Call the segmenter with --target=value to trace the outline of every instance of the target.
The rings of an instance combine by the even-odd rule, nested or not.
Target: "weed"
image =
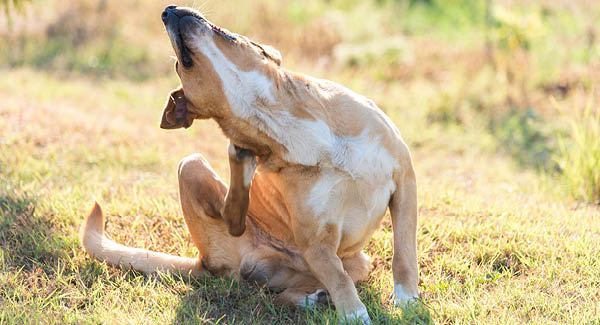
[[[552,125],[548,124],[537,114],[531,109],[522,110],[512,109],[490,125],[492,132],[501,142],[504,149],[522,166],[531,166],[541,170],[551,170],[555,169],[554,161],[551,158],[554,152],[553,133]]]
[[[561,179],[568,192],[575,197],[584,201],[593,203],[600,204],[600,109],[594,106],[594,102],[591,96],[584,110],[578,114],[569,114],[566,118],[570,123],[569,131],[565,134],[558,134],[558,151],[554,157],[560,167],[561,173]]]

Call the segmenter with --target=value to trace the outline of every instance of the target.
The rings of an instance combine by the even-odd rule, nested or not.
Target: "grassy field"
[[[369,280],[359,284],[359,292],[375,324],[416,323],[498,324],[543,323],[600,324],[600,103],[600,42],[597,38],[600,5],[592,1],[549,1],[385,0],[369,1],[264,0],[239,2],[181,2],[202,9],[214,22],[280,49],[286,68],[337,81],[373,99],[398,126],[412,150],[418,177],[420,216],[418,232],[421,302],[401,311],[390,304],[392,243],[389,216],[366,249],[373,262]],[[324,305],[308,311],[274,305],[273,294],[264,288],[221,278],[186,279],[170,275],[150,277],[96,263],[81,250],[77,234],[79,224],[97,199],[107,214],[107,234],[120,243],[185,256],[196,255],[182,218],[177,197],[176,168],[179,158],[200,151],[225,179],[228,174],[225,139],[213,121],[196,122],[189,130],[164,131],[157,127],[167,91],[177,86],[170,44],[158,15],[168,2],[82,0],[66,6],[57,0],[46,0],[13,8],[0,12],[0,324],[43,323],[157,323],[264,324],[336,323],[336,311]]]

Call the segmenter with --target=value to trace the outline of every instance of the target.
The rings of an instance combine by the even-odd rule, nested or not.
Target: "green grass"
[[[472,15],[482,12],[482,2],[408,1],[264,1],[222,5],[213,2],[205,5],[213,21],[281,49],[285,67],[334,80],[374,99],[390,116],[411,147],[418,176],[420,218],[418,232],[421,302],[404,310],[394,308],[388,299],[392,289],[392,232],[388,216],[365,250],[373,259],[369,278],[357,287],[374,323],[456,323],[460,324],[555,323],[596,324],[600,319],[600,208],[592,203],[597,200],[598,113],[593,104],[581,115],[581,98],[591,98],[598,80],[595,43],[586,42],[586,34],[600,9],[596,4],[576,12],[559,5],[516,6],[503,1],[492,1],[520,17],[541,16],[543,34],[524,33],[514,49],[496,34],[508,28],[521,29],[498,22],[488,28],[487,40],[492,42],[492,54],[485,51],[484,21]],[[168,57],[172,51],[157,15],[167,3],[140,4],[130,0],[98,11],[98,1],[85,1],[66,9],[51,0],[34,4],[38,10],[13,13],[13,31],[1,30],[0,49],[0,288],[0,323],[229,323],[335,324],[336,310],[325,305],[309,311],[274,305],[274,292],[242,282],[210,277],[191,279],[174,275],[151,276],[116,269],[92,260],[81,249],[77,236],[79,224],[97,199],[107,215],[108,236],[123,244],[192,257],[196,252],[183,222],[177,197],[176,168],[179,158],[200,151],[224,178],[228,177],[227,142],[213,122],[201,121],[188,130],[165,131],[158,128],[160,112],[168,91],[179,84]],[[64,13],[78,13],[84,18],[52,28],[64,21]],[[63,37],[80,43],[60,43]]]
[[[562,171],[561,178],[570,193],[571,193],[577,198],[589,202],[594,202],[600,205],[600,113],[600,109],[594,106],[591,99],[586,106],[582,113],[569,117],[570,123],[569,133],[559,135],[559,150],[555,157]]]

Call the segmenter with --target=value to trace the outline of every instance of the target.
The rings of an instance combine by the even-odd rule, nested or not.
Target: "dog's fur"
[[[183,159],[179,166],[180,198],[184,217],[200,256],[196,259],[177,257],[119,245],[104,237],[102,212],[97,204],[82,226],[82,244],[91,255],[112,265],[128,267],[148,273],[160,270],[233,276],[286,289],[278,296],[282,303],[301,305],[312,304],[322,299],[324,288],[342,316],[369,322],[368,313],[353,284],[368,277],[369,259],[362,251],[389,207],[393,221],[394,243],[393,273],[395,303],[400,304],[418,296],[418,273],[416,255],[417,204],[415,175],[409,150],[392,122],[373,102],[335,83],[287,71],[281,68],[281,56],[276,50],[216,27],[192,9],[170,6],[163,13],[162,17],[178,59],[175,67],[183,86],[170,92],[160,127],[169,129],[190,126],[194,119],[214,118],[231,142],[229,149],[231,180],[229,189],[199,153]]]

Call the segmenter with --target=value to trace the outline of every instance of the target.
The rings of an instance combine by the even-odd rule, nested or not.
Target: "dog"
[[[230,187],[217,175],[203,156],[196,154],[182,159],[178,168],[180,198],[183,215],[199,254],[198,258],[184,258],[121,245],[105,237],[101,207],[96,205],[81,227],[81,243],[90,255],[109,264],[150,273],[164,271],[188,273],[194,276],[205,274],[235,277],[285,290],[276,297],[282,303],[307,307],[330,298],[342,319],[371,322],[367,310],[357,294],[355,283],[368,278],[370,259],[362,252],[389,207],[393,228],[393,298],[397,306],[418,298],[418,274],[416,240],[417,212],[416,178],[410,152],[393,122],[370,100],[336,83],[285,70],[281,66],[282,58],[277,50],[221,28],[210,22],[197,10],[169,5],[161,15],[177,59],[175,68],[182,85],[171,91],[163,110],[161,129],[189,128],[195,119],[214,119],[230,142],[228,149],[231,178]]]

